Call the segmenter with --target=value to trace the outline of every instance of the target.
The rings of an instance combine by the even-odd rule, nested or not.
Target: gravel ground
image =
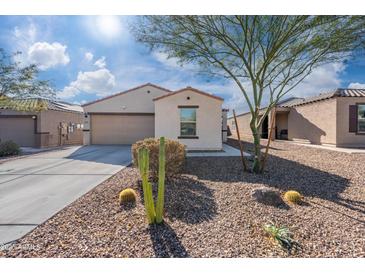
[[[10,257],[365,257],[365,155],[342,153],[305,147],[292,144],[273,143],[265,174],[257,175],[242,172],[240,157],[224,157],[188,158],[184,174],[168,181],[166,185],[166,198],[165,221],[163,225],[148,227],[146,223],[138,173],[136,169],[131,167],[126,168],[85,195],[24,237],[9,249],[0,255]],[[297,190],[305,196],[305,204],[277,208],[257,203],[251,196],[252,191],[263,186],[271,187],[282,192],[291,189]],[[262,226],[270,221],[286,226],[294,233],[294,238],[302,247],[289,253],[273,243],[264,234]],[[118,206],[117,198],[118,192],[126,187],[131,187],[138,190],[138,199],[136,207],[124,210]],[[244,143],[245,149],[250,150],[252,144]],[[237,145],[236,141],[230,140],[231,145]]]

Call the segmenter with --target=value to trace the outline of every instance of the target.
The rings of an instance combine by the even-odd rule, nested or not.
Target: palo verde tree
[[[131,28],[137,40],[147,44],[154,50],[166,52],[170,58],[178,58],[182,64],[187,63],[193,63],[199,66],[203,72],[226,77],[234,81],[244,97],[251,114],[250,126],[255,146],[255,158],[252,168],[253,172],[261,172],[262,159],[259,130],[265,118],[280,99],[302,81],[317,67],[328,63],[340,61],[350,57],[355,50],[360,49],[363,45],[365,17],[357,16],[144,16],[138,18]],[[265,101],[266,108],[260,112]]]
[[[4,49],[0,48],[0,100],[4,103],[13,105],[17,102],[11,99],[16,98],[23,98],[36,97],[51,98],[55,96],[55,92],[48,81],[40,80],[38,78],[39,70],[37,66],[33,64],[22,66],[19,62],[15,61],[16,57],[22,53],[18,52],[11,54],[7,54]]]

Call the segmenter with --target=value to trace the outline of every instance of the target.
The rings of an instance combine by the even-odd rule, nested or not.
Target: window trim
[[[364,106],[365,108],[365,102],[361,103],[356,103],[357,109],[357,122],[356,135],[365,135],[365,131],[359,131],[359,120],[364,120],[365,122],[365,118],[363,118],[359,119],[359,106]]]
[[[186,105],[188,106],[178,106],[179,112],[179,116],[180,122],[179,120],[180,127],[178,139],[197,139],[199,138],[197,134],[197,113],[196,109],[200,107],[194,105],[190,106]],[[182,121],[181,118],[181,111],[185,109],[191,109],[195,111],[195,121]],[[183,123],[194,124],[195,124],[195,135],[182,135],[182,131],[181,133]]]

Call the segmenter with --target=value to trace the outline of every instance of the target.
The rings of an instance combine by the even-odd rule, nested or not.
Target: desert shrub
[[[165,150],[166,160],[165,158],[166,165],[165,167],[166,177],[170,177],[174,175],[179,174],[182,170],[184,166],[186,153],[185,152],[185,146],[177,141],[166,139],[165,142]],[[149,150],[149,156],[150,174],[153,178],[157,178],[158,174],[159,154],[159,139],[149,138],[139,141],[132,145],[132,152],[133,162],[135,166],[138,166],[138,152],[140,148],[145,148]]]
[[[293,203],[297,204],[301,202],[302,198],[301,194],[299,192],[292,190],[285,192],[284,197],[284,199],[291,203]]]
[[[127,188],[120,192],[119,197],[119,202],[121,205],[127,203],[133,202],[133,204],[136,200],[137,196],[136,192],[132,189],[131,188]]]
[[[279,227],[272,223],[264,225],[264,230],[269,237],[275,242],[279,244],[282,247],[289,250],[293,247],[296,246],[296,247],[300,245],[297,242],[293,240],[292,235],[288,228],[284,227]]]
[[[0,142],[0,157],[6,156],[17,155],[20,153],[20,149],[19,145],[14,142],[10,140],[8,141]]]

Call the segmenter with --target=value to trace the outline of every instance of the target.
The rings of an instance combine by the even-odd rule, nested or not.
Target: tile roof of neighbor
[[[204,95],[212,98],[215,99],[223,101],[224,99],[222,98],[211,94],[194,88],[188,86],[188,87],[175,91],[172,92],[153,99],[154,101],[162,99],[167,97],[172,96],[185,91],[192,91],[202,95]]]
[[[294,107],[306,104],[324,100],[336,97],[365,97],[365,89],[348,89],[340,88],[333,91],[322,93],[318,95],[305,98],[293,97],[288,98],[278,102],[277,106],[287,108]],[[251,112],[246,112],[241,114],[237,115],[237,117],[245,115]],[[228,117],[232,119],[233,116]],[[266,108],[261,108],[264,109]]]
[[[170,90],[157,85],[151,83],[147,83],[142,85],[141,85],[124,91],[101,98],[84,104],[81,106],[87,106],[98,102],[112,98],[116,96],[130,92],[146,86],[150,86],[163,90],[167,92],[173,92]]]
[[[69,112],[83,112],[83,108],[79,105],[72,104],[65,102],[48,99],[40,98],[23,98],[25,99],[17,98],[13,98],[8,100],[0,100],[0,109],[16,110],[21,108],[24,112],[28,110],[31,111],[40,107],[43,106],[48,110],[64,111]]]

